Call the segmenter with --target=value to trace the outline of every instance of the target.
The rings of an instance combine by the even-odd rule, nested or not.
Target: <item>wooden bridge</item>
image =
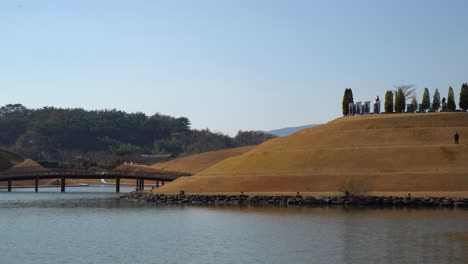
[[[136,188],[139,190],[144,190],[144,180],[151,180],[156,182],[156,186],[159,187],[159,182],[164,186],[164,182],[169,182],[183,176],[191,176],[187,173],[155,170],[156,171],[140,170],[103,170],[81,169],[46,169],[48,170],[43,170],[12,172],[0,172],[0,182],[8,182],[8,192],[11,192],[13,181],[31,180],[35,180],[35,191],[38,192],[39,184],[39,180],[50,179],[60,179],[61,192],[65,192],[66,180],[69,179],[114,179],[115,181],[116,192],[120,192],[120,179],[136,179]]]

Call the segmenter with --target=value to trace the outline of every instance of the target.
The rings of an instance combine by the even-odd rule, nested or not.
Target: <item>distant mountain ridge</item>
[[[307,125],[295,127],[288,127],[269,131],[265,132],[279,137],[288,136],[300,130],[316,126],[319,124],[309,124],[311,125]]]

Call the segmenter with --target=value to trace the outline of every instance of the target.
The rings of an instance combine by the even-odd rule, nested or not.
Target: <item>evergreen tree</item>
[[[405,108],[406,100],[404,93],[402,89],[398,89],[395,99],[395,112],[399,113],[403,112]]]
[[[468,109],[468,83],[463,83],[461,87],[460,95],[459,106],[459,107],[465,111]]]
[[[348,115],[349,113],[349,103],[354,103],[353,95],[352,90],[351,88],[346,88],[344,92],[344,94],[342,104],[342,111],[344,116]]]
[[[436,88],[433,98],[433,107],[434,111],[438,112],[439,108],[440,108],[441,104],[440,94],[437,88]]]
[[[392,113],[393,111],[393,92],[389,90],[388,90],[385,95],[385,101],[384,106],[386,114],[387,113]]]
[[[411,102],[411,109],[407,112],[415,112],[417,110],[418,106],[418,102],[416,96],[414,95]]]
[[[422,101],[422,106],[423,110],[426,110],[430,108],[430,96],[428,88],[425,88],[424,91]]]
[[[449,88],[447,102],[447,111],[455,111],[456,109],[456,104],[455,102],[453,88],[450,86]]]
[[[405,96],[405,100],[408,100],[413,98],[416,94],[416,87],[413,86],[415,85],[398,85],[394,87],[396,88],[394,91],[395,95],[397,94],[398,90],[398,89],[402,89],[403,92]]]

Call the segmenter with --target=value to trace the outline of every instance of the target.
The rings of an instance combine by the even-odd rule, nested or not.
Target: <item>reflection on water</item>
[[[0,192],[0,232],[3,236],[0,251],[1,263],[181,263],[468,263],[467,244],[462,234],[468,232],[468,211],[457,209],[369,209],[317,208],[288,208],[184,207],[118,200],[113,187],[91,187],[87,188],[69,188],[65,194],[53,190],[34,193],[16,190],[12,193]]]

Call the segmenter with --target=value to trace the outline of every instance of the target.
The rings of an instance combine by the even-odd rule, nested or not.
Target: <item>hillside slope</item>
[[[0,150],[0,171],[3,171],[8,169],[23,162],[24,160],[22,157],[14,153],[1,149]]]
[[[182,158],[177,159],[162,163],[157,163],[151,166],[152,168],[173,171],[187,172],[188,173],[195,174],[200,172],[208,168],[221,161],[231,157],[241,155],[254,148],[254,146],[248,146],[246,147],[242,147],[223,150],[217,151],[212,151],[199,154]]]
[[[162,188],[160,192],[175,192],[181,189],[191,192],[209,193],[214,192],[293,192],[297,191],[308,192],[317,192],[338,191],[348,178],[365,180],[371,183],[374,191],[468,191],[468,135],[468,113],[425,113],[423,114],[402,114],[359,116],[340,118],[323,125],[303,130],[287,137],[272,139],[242,155],[227,159],[189,178],[182,178]],[[452,135],[457,130],[461,137],[460,145],[454,145]]]

